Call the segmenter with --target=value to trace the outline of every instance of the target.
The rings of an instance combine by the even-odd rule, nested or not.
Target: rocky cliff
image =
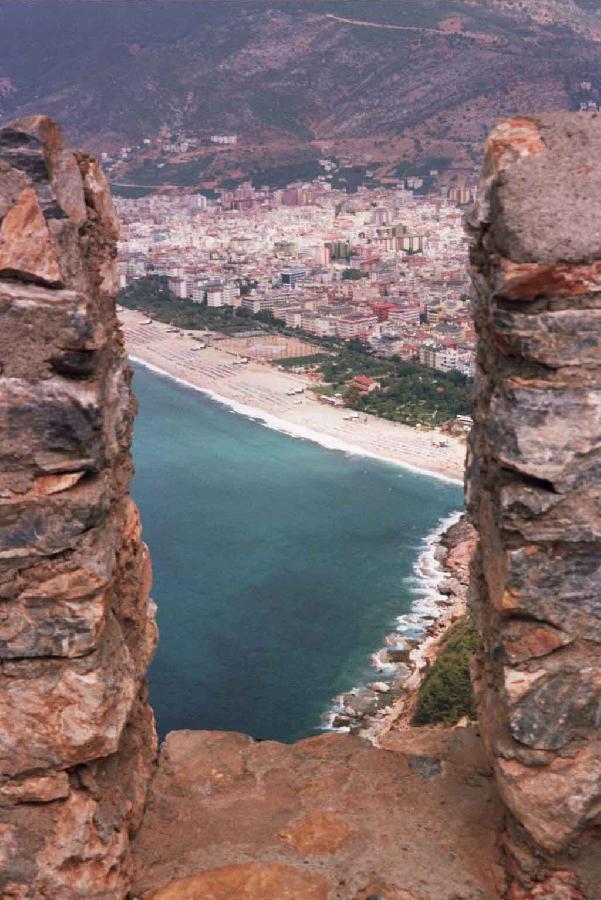
[[[600,897],[601,879],[590,874],[590,862],[599,856],[598,829],[601,824],[601,603],[601,224],[600,189],[601,118],[596,115],[554,115],[501,122],[487,143],[481,197],[469,220],[475,319],[479,338],[476,404],[467,484],[469,505],[481,539],[472,578],[472,603],[483,645],[475,672],[481,727],[503,799],[512,812],[505,838],[513,884],[511,897]]]
[[[0,892],[3,898],[113,898],[125,895],[129,885],[129,838],[139,825],[156,742],[152,713],[146,701],[146,671],[157,636],[149,602],[150,558],[141,540],[138,513],[128,494],[131,473],[130,444],[134,408],[128,367],[116,321],[114,266],[117,223],[102,170],[93,158],[68,151],[59,128],[47,118],[21,119],[0,132],[0,645]]]

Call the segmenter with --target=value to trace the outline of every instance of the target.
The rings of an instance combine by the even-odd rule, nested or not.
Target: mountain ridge
[[[472,173],[479,162],[481,142],[495,118],[539,110],[575,108],[583,101],[601,102],[601,69],[597,45],[601,37],[601,18],[570,0],[503,0],[436,0],[432,2],[383,3],[378,0],[317,0],[285,3],[226,0],[220,3],[138,2],[132,5],[106,0],[84,5],[65,0],[61,4],[0,2],[0,122],[42,110],[62,121],[70,138],[99,153],[138,143],[161,132],[194,135],[206,140],[212,132],[238,134],[238,146],[225,149],[205,147],[177,162],[200,161],[199,172],[191,181],[203,186],[316,160],[322,156],[351,157],[356,163],[376,169],[380,179],[395,179],[400,169],[442,160],[457,175]],[[152,178],[163,184],[161,170],[155,165]],[[588,93],[578,86],[591,82]]]

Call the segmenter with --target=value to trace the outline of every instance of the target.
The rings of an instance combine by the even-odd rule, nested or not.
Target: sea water
[[[134,441],[135,478],[132,491],[141,511],[144,534],[152,555],[154,574],[152,594],[158,605],[159,646],[149,674],[151,701],[161,736],[175,728],[239,730],[259,738],[290,741],[317,733],[335,696],[375,677],[369,661],[387,634],[427,596],[427,584],[416,581],[415,565],[437,523],[462,506],[462,491],[458,485],[384,463],[330,449],[273,430],[161,375],[136,366],[134,386],[139,402]]]

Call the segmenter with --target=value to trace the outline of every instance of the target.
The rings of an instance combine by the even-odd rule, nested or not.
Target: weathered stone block
[[[574,736],[575,731],[595,727],[601,695],[601,676],[593,666],[584,667],[578,672],[570,671],[571,667],[568,661],[565,671],[561,669],[551,676],[543,669],[532,672],[505,670],[505,694],[509,708],[509,725],[513,736],[521,743],[539,750],[557,750],[565,746]]]
[[[599,439],[599,423],[601,419],[601,388],[575,387],[571,388],[516,376],[500,380],[490,400],[487,431],[493,456],[503,465],[531,477],[552,483],[556,489],[565,489],[576,484],[590,468],[601,465],[601,447]]]
[[[69,218],[78,226],[86,220],[86,211],[82,181],[74,154],[68,149],[61,128],[46,116],[32,116],[17,120],[0,132],[0,159],[25,175],[34,186],[46,218]]]
[[[48,476],[36,479],[29,496],[0,501],[0,560],[23,559],[33,556],[52,555],[73,547],[76,540],[81,534],[93,527],[101,524],[109,509],[110,499],[107,480],[98,476],[82,480],[82,473],[69,473],[67,484],[56,483],[60,477],[64,480],[65,476]],[[75,484],[71,486],[69,476],[75,476]],[[47,485],[48,478],[53,479],[53,484]],[[41,497],[46,498],[44,503],[39,502]]]
[[[99,577],[95,572],[83,569],[74,569],[25,588],[14,601],[0,602],[0,659],[59,656],[74,657],[90,652],[96,645],[105,621],[108,581]]]
[[[599,821],[601,798],[601,758],[599,748],[601,693],[601,213],[598,200],[601,189],[601,117],[557,114],[503,123],[490,136],[477,208],[469,217],[474,312],[479,348],[467,491],[470,512],[480,532],[480,550],[472,570],[471,598],[483,649],[474,669],[481,727],[505,802],[539,847],[512,842],[510,875],[527,869],[527,879],[511,884],[510,897],[561,895],[587,898],[572,867],[577,867],[575,844],[564,857],[569,840],[584,844]],[[525,882],[538,887],[528,894]]]
[[[502,299],[516,301],[530,301],[540,298],[579,298],[601,291],[601,262],[597,261],[587,264],[565,264],[543,265],[535,263],[515,263],[505,258],[501,258],[493,263],[493,278],[492,282],[495,296]]]
[[[534,116],[528,129],[529,139],[525,144],[516,131],[507,140],[513,156],[505,161],[502,171],[492,187],[490,201],[490,236],[499,253],[517,262],[556,263],[560,262],[573,263],[588,262],[601,258],[601,213],[597,200],[601,192],[601,174],[598,163],[601,146],[601,131],[597,114],[555,114]],[[525,146],[527,153],[519,152]]]
[[[10,470],[20,466],[36,468],[40,471],[49,473],[82,470],[95,472],[104,466],[104,443],[102,429],[103,417],[97,390],[92,386],[57,379],[31,384],[22,379],[0,379],[0,428],[3,438],[0,448],[0,467]]]
[[[46,769],[66,768],[116,752],[135,697],[136,687],[133,662],[123,640],[117,623],[109,618],[102,641],[96,651],[77,659],[3,662],[0,672],[0,775],[13,775]]]
[[[572,638],[564,632],[557,628],[548,624],[519,619],[515,619],[503,624],[500,638],[505,660],[514,665],[543,657],[571,643]]]
[[[49,291],[40,286],[21,282],[0,280],[0,314],[3,324],[0,340],[0,363],[4,377],[25,379],[29,381],[48,378],[55,372],[75,376],[92,374],[98,362],[100,351],[105,347],[107,338],[106,328],[100,320],[94,299],[72,291]],[[19,347],[21,352],[16,355],[14,347]]]
[[[30,187],[23,189],[16,202],[8,211],[0,223],[0,277],[20,277],[52,286],[60,286],[63,280],[61,269],[54,244],[34,190]]]
[[[501,352],[526,359],[553,368],[582,366],[597,367],[601,356],[601,310],[561,310],[547,313],[533,314],[514,313],[503,309],[498,309],[494,311],[493,326],[495,340]]]
[[[518,481],[500,488],[498,498],[498,514],[501,527],[508,532],[518,532],[528,542],[548,542],[601,543],[601,486],[585,484],[565,495],[543,487],[530,487]]]
[[[12,806],[22,803],[47,803],[66,798],[70,790],[68,774],[64,771],[48,774],[27,776],[20,779],[12,779],[8,781],[0,781],[0,806]]]
[[[97,162],[85,154],[74,155],[66,146],[60,129],[45,117],[31,117],[0,131],[0,555],[0,895],[9,897],[120,898],[127,894],[130,880],[129,841],[140,821],[156,748],[154,725],[146,694],[146,670],[156,643],[155,607],[148,599],[150,567],[135,508],[127,498],[132,471],[130,445],[135,404],[130,391],[131,377],[115,315],[117,222],[105,176]]]

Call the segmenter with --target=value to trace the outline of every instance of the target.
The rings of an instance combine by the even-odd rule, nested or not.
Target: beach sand
[[[465,456],[465,445],[459,440],[445,435],[448,446],[438,447],[435,442],[443,436],[437,431],[421,431],[401,424],[362,414],[358,420],[348,421],[349,410],[330,406],[319,401],[309,389],[309,379],[279,370],[269,364],[251,361],[244,365],[235,364],[235,356],[215,346],[200,348],[199,343],[186,332],[181,336],[168,325],[155,321],[148,325],[149,317],[137,311],[122,309],[119,314],[128,353],[133,360],[187,384],[228,405],[237,412],[261,420],[268,426],[295,436],[315,441],[329,448],[376,458],[444,479],[462,482]],[[286,392],[299,387],[308,388],[303,395],[288,396]]]

